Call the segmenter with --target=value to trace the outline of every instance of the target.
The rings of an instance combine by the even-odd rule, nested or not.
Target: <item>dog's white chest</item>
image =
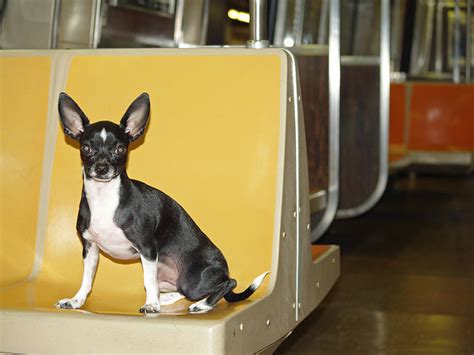
[[[118,259],[130,259],[139,257],[138,253],[120,228],[115,224],[114,219],[115,212],[119,203],[120,176],[108,182],[100,182],[84,179],[84,186],[87,200],[91,214],[90,224],[88,230],[84,233],[83,237],[88,240],[95,243],[106,253]]]

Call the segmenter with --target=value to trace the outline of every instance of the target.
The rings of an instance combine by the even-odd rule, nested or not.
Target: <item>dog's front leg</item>
[[[82,283],[80,288],[77,292],[73,298],[67,298],[60,300],[56,303],[56,308],[76,309],[81,307],[86,301],[87,297],[91,290],[98,263],[99,257],[99,250],[98,246],[94,243],[90,242],[84,242],[83,251],[83,267],[84,265]]]
[[[156,256],[154,260],[150,260],[146,257],[140,254],[144,275],[144,285],[146,292],[146,301],[144,306],[140,308],[140,312],[145,314],[150,313],[159,313],[160,311],[159,295],[158,276],[158,259]]]

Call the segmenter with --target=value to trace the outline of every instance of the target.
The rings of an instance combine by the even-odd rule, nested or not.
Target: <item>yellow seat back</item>
[[[150,123],[143,142],[132,150],[129,157],[128,176],[158,188],[176,199],[188,212],[201,228],[223,252],[228,261],[231,275],[238,280],[238,290],[247,287],[254,277],[272,268],[272,249],[276,223],[275,212],[282,115],[281,102],[284,92],[279,84],[286,76],[282,52],[271,50],[262,55],[257,51],[221,50],[217,56],[214,49],[185,51],[167,50],[142,50],[139,54],[129,51],[67,52],[64,90],[77,101],[91,121],[106,120],[118,122],[133,99],[142,92],[149,92],[152,109]],[[65,138],[57,123],[57,136],[47,212],[47,226],[44,244],[45,253],[36,258],[42,269],[36,279],[34,307],[50,308],[59,297],[72,296],[80,284],[82,272],[81,244],[74,230],[82,186],[80,157],[77,146]],[[144,298],[141,267],[139,263],[116,262],[103,257],[100,262],[92,294],[85,308],[92,311],[105,312],[135,313]],[[3,296],[3,303],[21,307],[25,303],[11,300],[19,294]],[[44,113],[26,119],[42,122]],[[57,107],[57,97],[53,97],[49,107]],[[35,226],[33,215],[25,224]],[[14,269],[14,263],[6,264],[7,271]],[[8,240],[3,232],[1,240]],[[16,250],[15,242],[10,248]]]

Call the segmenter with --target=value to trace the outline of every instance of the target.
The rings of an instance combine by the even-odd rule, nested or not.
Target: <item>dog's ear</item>
[[[120,126],[125,130],[125,132],[129,137],[131,141],[133,141],[140,137],[144,132],[148,121],[150,110],[150,105],[149,96],[147,93],[143,93],[136,98],[128,108],[120,122]]]
[[[76,140],[78,140],[83,131],[85,126],[89,125],[89,120],[74,100],[64,92],[61,92],[59,96],[58,109],[63,129],[65,134]]]

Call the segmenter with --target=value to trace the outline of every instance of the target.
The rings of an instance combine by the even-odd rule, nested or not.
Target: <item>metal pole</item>
[[[472,32],[471,34],[472,28],[472,0],[467,0],[467,4],[466,27],[466,61],[465,78],[467,83],[471,83],[471,72],[472,50]]]
[[[269,42],[267,39],[267,0],[250,0],[250,39],[247,43],[247,47],[256,49],[269,47]]]
[[[52,25],[50,35],[50,49],[54,49],[58,48],[58,30],[59,26],[60,6],[60,0],[55,0],[53,1],[52,20]]]
[[[454,36],[454,47],[453,70],[453,83],[460,83],[460,49],[461,43],[460,35],[461,28],[460,9],[459,0],[455,0],[455,6],[454,10],[455,15]]]
[[[93,30],[91,43],[91,47],[93,48],[97,48],[100,41],[101,29],[101,25],[102,25],[101,21],[102,5],[102,0],[96,0],[94,6]]]
[[[329,36],[328,40],[329,50],[329,128],[329,182],[327,198],[327,206],[320,221],[311,232],[311,238],[312,242],[316,241],[326,232],[333,220],[336,214],[339,197],[339,166],[340,144],[340,73],[341,69],[340,60],[340,4],[339,0],[331,0],[329,3]]]

